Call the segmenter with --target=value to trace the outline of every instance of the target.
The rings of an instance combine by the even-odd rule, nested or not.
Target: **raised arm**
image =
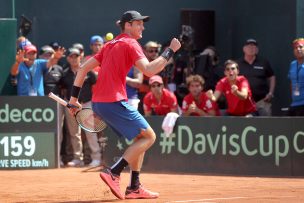
[[[164,68],[167,64],[168,61],[173,55],[181,46],[180,42],[175,38],[174,37],[171,41],[170,45],[159,57],[154,60],[150,62],[145,58],[143,58],[137,61],[136,62],[135,64],[138,69],[143,72],[146,76],[150,77],[154,75],[164,69]]]

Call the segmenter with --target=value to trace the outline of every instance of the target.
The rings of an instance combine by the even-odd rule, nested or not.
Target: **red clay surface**
[[[0,202],[73,202],[92,203],[102,202],[153,203],[157,202],[162,203],[170,203],[229,202],[235,203],[246,202],[254,203],[259,202],[286,202],[291,203],[304,202],[304,178],[272,178],[250,177],[219,176],[168,174],[153,174],[143,173],[141,176],[141,181],[147,188],[160,193],[160,198],[151,200],[119,200],[113,196],[108,188],[101,180],[97,171],[93,172],[82,172],[85,168],[64,168],[63,169],[31,170],[0,171]],[[129,173],[123,173],[121,187],[123,191],[129,182]]]

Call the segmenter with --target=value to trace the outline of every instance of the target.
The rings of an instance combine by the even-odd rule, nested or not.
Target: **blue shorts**
[[[117,102],[93,102],[92,105],[93,111],[103,119],[119,136],[127,138],[128,140],[132,140],[134,138],[139,135],[142,129],[146,130],[149,126],[148,122],[145,119],[136,109],[131,106],[125,101],[119,101]]]

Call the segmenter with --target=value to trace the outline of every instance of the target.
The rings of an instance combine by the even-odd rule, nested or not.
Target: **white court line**
[[[186,200],[176,201],[164,202],[167,203],[179,203],[196,202],[201,202],[208,203],[204,201],[208,201],[221,200],[225,200],[242,199],[252,199],[269,198],[292,198],[297,196],[262,196],[258,197],[258,196],[256,197],[235,197],[219,198],[210,198],[206,199],[190,200]]]
[[[230,197],[228,198],[211,198],[207,199],[191,200],[187,200],[175,201],[165,202],[168,203],[177,203],[190,202],[194,202],[207,201],[220,200],[224,200],[239,199],[247,199],[250,197]]]

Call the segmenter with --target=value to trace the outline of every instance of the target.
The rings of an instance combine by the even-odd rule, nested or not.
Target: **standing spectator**
[[[47,69],[51,67],[58,62],[58,61],[62,56],[65,51],[64,48],[59,48],[49,60],[41,59],[37,59],[37,48],[33,45],[28,45],[24,47],[24,50],[18,50],[16,57],[16,62],[12,65],[11,70],[11,76],[17,76],[17,94],[20,96],[44,96],[44,81],[43,76]]]
[[[160,76],[156,75],[154,76],[153,76],[149,79],[149,83],[151,91],[147,93],[145,97],[144,98],[144,110],[145,116],[156,115],[165,115],[170,112],[177,112],[178,108],[176,96],[171,92],[168,90],[164,88],[164,84],[162,79]]]
[[[258,115],[255,104],[252,98],[250,86],[247,80],[244,76],[238,76],[239,72],[239,68],[237,63],[232,60],[227,60],[225,63],[225,73],[226,77],[222,78],[217,84],[214,94],[212,90],[208,90],[206,94],[212,101],[216,101],[223,93],[226,98],[228,107],[227,110],[227,114],[231,116],[243,116],[250,117]]]
[[[63,68],[57,64],[54,64],[45,72],[43,76],[44,80],[44,91],[45,95],[47,95],[51,92],[59,96],[61,96],[60,80],[63,75]],[[54,49],[50,46],[49,45],[45,45],[40,48],[39,57],[41,59],[49,60],[53,55],[55,53]],[[63,128],[64,118],[64,107],[61,105],[59,105],[58,114],[62,125],[61,128]],[[62,147],[63,138],[63,134],[62,131],[60,131],[59,138],[59,144],[60,142]],[[63,166],[64,164],[61,157],[60,165]]]
[[[59,84],[61,78],[63,74],[63,69],[60,65],[56,64],[55,64],[49,68],[44,74],[44,91],[45,95],[47,95],[51,92],[52,92],[57,95],[61,96],[61,92]],[[43,46],[42,46],[39,53],[39,58],[42,59],[48,60],[52,57],[55,52],[53,48],[51,46],[47,45]]]
[[[304,38],[298,38],[293,41],[292,46],[293,44],[293,51],[295,58],[295,60],[291,62],[288,74],[288,78],[290,79],[291,83],[291,94],[292,102],[290,106],[289,113],[290,116],[304,116]]]
[[[216,102],[211,101],[207,96],[205,92],[203,92],[204,82],[205,82],[203,78],[199,75],[191,75],[186,78],[186,82],[189,92],[189,94],[185,96],[183,100],[182,107],[183,115],[186,116],[216,116],[220,115],[218,107],[216,103]]]
[[[78,125],[74,118],[69,112],[67,108],[65,108],[65,113],[67,128],[68,129],[73,150],[73,160],[67,163],[68,166],[79,166],[83,165],[83,146],[81,138],[81,129]],[[64,71],[63,78],[62,76],[61,83],[62,87],[65,91],[64,92],[65,99],[69,100],[71,96],[71,91],[76,75],[79,70],[80,66],[80,51],[75,48],[70,48],[68,54],[67,59],[68,63],[67,67]],[[85,107],[91,107],[92,89],[92,85],[96,83],[96,75],[92,72],[88,72],[87,76],[84,82],[84,86],[79,98],[79,102]],[[86,131],[86,138],[90,147],[91,151],[91,155],[92,161],[89,165],[93,167],[100,165],[101,151],[100,146],[99,146],[96,133],[90,133]]]
[[[80,43],[75,43],[71,46],[74,48],[76,48],[80,51],[80,55],[81,63],[83,63],[85,59],[84,54],[84,46]]]
[[[129,105],[134,107],[137,111],[138,107],[138,105],[140,101],[138,93],[138,89],[142,83],[143,81],[143,73],[138,70],[137,68],[133,67],[132,67],[129,72],[126,78],[126,89],[128,100]]]
[[[243,47],[244,57],[238,60],[240,75],[244,75],[248,80],[252,91],[252,95],[253,99],[256,103],[256,106],[260,116],[272,116],[271,104],[271,100],[272,100],[275,88],[275,76],[272,68],[271,67],[269,62],[265,59],[261,58],[258,54],[259,50],[257,41],[254,39],[247,39]]]
[[[102,37],[98,35],[95,35],[90,38],[90,43],[91,55],[86,56],[84,60],[85,61],[86,61],[95,55],[100,51],[104,44],[104,41]],[[100,69],[100,66],[96,66],[93,70],[93,71],[97,76]]]

